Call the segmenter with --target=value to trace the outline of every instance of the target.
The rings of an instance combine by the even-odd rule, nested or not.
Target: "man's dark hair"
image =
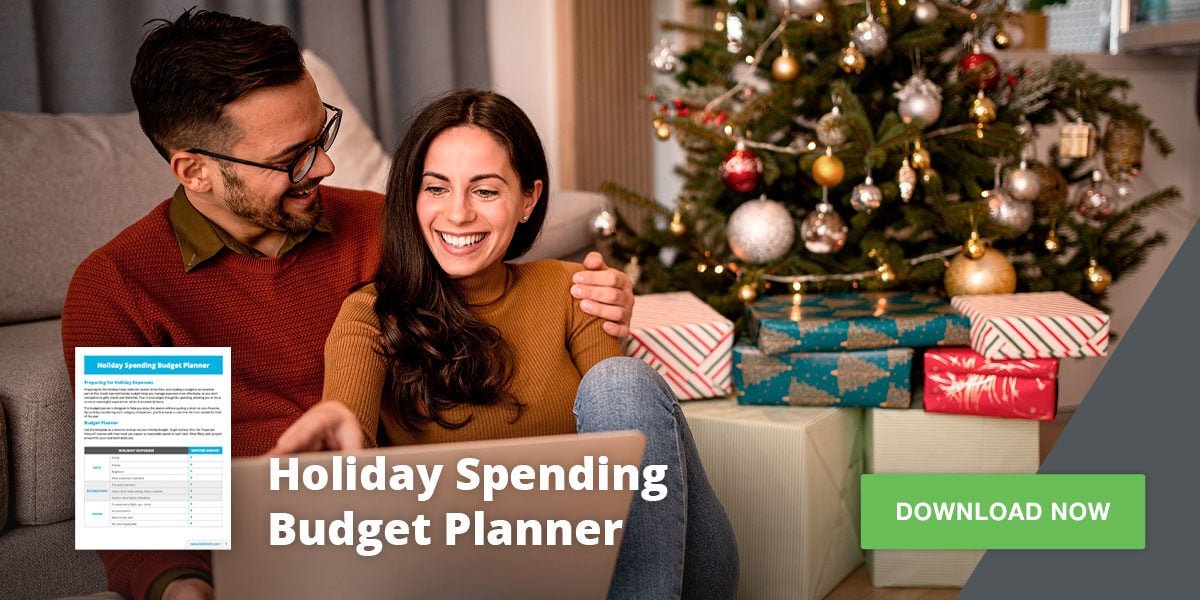
[[[199,147],[215,151],[226,150],[236,132],[223,111],[225,106],[251,90],[295,83],[304,76],[305,70],[300,48],[291,31],[282,25],[268,25],[245,18],[192,8],[173,21],[155,20],[146,24],[158,23],[146,36],[138,52],[131,78],[131,88],[143,131],[163,157],[169,159],[171,151]]]

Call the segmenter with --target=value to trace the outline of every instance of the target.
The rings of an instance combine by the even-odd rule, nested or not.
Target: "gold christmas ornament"
[[[976,230],[972,230],[969,238],[964,245],[964,251],[967,256],[972,259],[978,259],[983,257],[987,250],[987,246],[981,239]]]
[[[1012,36],[1007,33],[1003,28],[998,28],[992,38],[993,43],[997,49],[1006,49],[1010,47],[1013,41]]]
[[[972,103],[970,109],[971,118],[976,121],[979,125],[983,125],[994,120],[996,116],[996,108],[994,103],[988,98],[984,94],[981,89]]]
[[[1055,229],[1051,229],[1044,243],[1046,249],[1049,253],[1054,254],[1058,252],[1061,248]]]
[[[889,264],[884,261],[876,270],[877,275],[882,283],[890,283],[894,281],[896,277]]]
[[[742,284],[738,290],[738,295],[739,299],[746,303],[753,302],[757,296],[757,286],[753,284]]]
[[[972,259],[964,252],[957,255],[952,259],[944,277],[944,286],[949,296],[984,294],[1001,294],[1014,292],[1016,288],[1016,272],[1011,262],[1002,252],[993,248],[987,248],[980,258]]]
[[[673,215],[672,219],[669,224],[668,228],[671,233],[676,236],[682,236],[687,230],[686,224],[682,220],[682,214],[677,210]]]
[[[1104,267],[1099,265],[1095,259],[1089,259],[1089,264],[1084,273],[1090,290],[1095,293],[1102,293],[1108,288],[1112,281],[1112,274]]]
[[[1140,125],[1131,121],[1113,118],[1109,122],[1104,137],[1103,147],[1105,168],[1110,176],[1117,180],[1134,179],[1140,174],[1143,157],[1144,131]]]
[[[1069,191],[1068,184],[1061,172],[1050,166],[1041,163],[1029,165],[1038,181],[1039,191],[1034,202],[1041,210],[1048,212],[1055,212],[1067,202]]]
[[[861,74],[867,64],[864,56],[855,46],[853,42],[846,48],[842,49],[839,58],[839,65],[845,73]]]
[[[931,164],[931,160],[930,153],[925,149],[921,147],[918,141],[915,145],[913,153],[911,157],[911,166],[916,169],[921,170],[928,168]]]
[[[671,138],[671,127],[666,125],[666,121],[662,120],[661,116],[655,116],[654,121],[654,137],[659,138],[660,142],[666,142],[666,140]]]
[[[1096,149],[1096,129],[1092,124],[1084,122],[1082,118],[1078,118],[1075,123],[1068,123],[1061,128],[1060,133],[1059,156],[1063,158],[1087,158],[1092,156]]]
[[[830,154],[820,156],[814,163],[812,170],[812,175],[815,182],[819,185],[825,187],[833,187],[839,184],[843,180],[845,172],[844,165],[837,157]]]
[[[780,56],[775,59],[772,64],[772,74],[777,81],[784,82],[790,82],[798,77],[800,70],[800,63],[795,57],[791,56],[787,48],[788,47],[784,47]]]

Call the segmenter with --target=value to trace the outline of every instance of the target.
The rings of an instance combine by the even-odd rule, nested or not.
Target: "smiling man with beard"
[[[173,195],[85,259],[72,277],[62,315],[64,357],[73,382],[76,347],[227,346],[232,348],[232,455],[261,455],[275,446],[282,432],[305,413],[317,425],[312,436],[292,444],[293,449],[350,448],[362,445],[359,427],[321,429],[322,416],[349,412],[340,402],[321,402],[324,343],[342,302],[352,290],[372,280],[379,266],[382,195],[318,185],[335,167],[326,152],[336,140],[342,110],[323,103],[289,29],[213,12],[189,10],[174,21],[159,21],[142,42],[130,82],[142,127],[180,184]],[[111,589],[132,598],[212,598],[208,552],[102,551]],[[584,310],[608,321],[604,329],[615,336],[626,334],[633,301],[630,279],[595,258],[571,288]]]

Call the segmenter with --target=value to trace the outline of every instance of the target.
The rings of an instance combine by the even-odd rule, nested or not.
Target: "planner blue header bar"
[[[144,356],[94,355],[84,356],[84,375],[157,375],[170,374],[193,375],[223,375],[223,357],[219,355],[178,355],[151,357]]]
[[[214,447],[194,447],[189,447],[189,454],[223,454],[223,450],[220,446]]]

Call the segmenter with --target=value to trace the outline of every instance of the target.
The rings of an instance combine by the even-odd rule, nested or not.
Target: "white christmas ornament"
[[[913,17],[916,22],[921,25],[928,25],[935,21],[939,15],[939,9],[935,3],[927,0],[922,0],[913,7]]]
[[[679,68],[681,64],[674,47],[666,39],[662,39],[654,48],[648,56],[652,68],[658,73],[669,74],[676,72]]]
[[[758,199],[747,201],[738,207],[731,213],[726,226],[726,236],[731,251],[741,260],[753,263],[767,263],[783,257],[791,248],[794,240],[795,226],[791,216],[787,209],[780,203],[762,196]]]
[[[856,24],[851,34],[856,48],[865,56],[876,56],[887,47],[887,33],[885,28],[869,14],[866,19]]]
[[[822,254],[832,253],[842,248],[847,236],[848,228],[843,220],[826,201],[817,204],[813,211],[806,216],[801,225],[801,234],[807,249],[811,252]]]
[[[905,123],[916,122],[926,128],[939,119],[942,106],[942,94],[940,86],[928,79],[921,73],[917,73],[908,79],[893,96],[899,100],[898,111]]]

